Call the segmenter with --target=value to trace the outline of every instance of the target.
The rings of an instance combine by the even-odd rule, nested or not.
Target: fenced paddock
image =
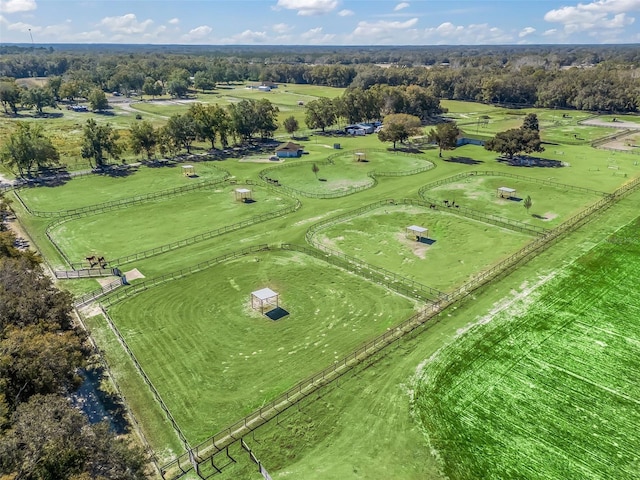
[[[376,177],[393,177],[415,175],[435,168],[435,164],[418,155],[409,154],[377,149],[367,149],[361,152],[354,150],[342,151],[319,161],[307,161],[286,164],[262,170],[259,175],[262,180],[294,194],[312,198],[322,198],[327,199],[340,197],[353,194],[371,188],[376,185]],[[361,158],[366,158],[366,161],[357,161],[357,153],[362,153]],[[312,169],[314,163],[320,170],[315,174]]]
[[[35,215],[48,217],[69,216],[79,212],[86,212],[87,208],[98,211],[103,208],[113,208],[121,204],[141,201],[158,196],[173,195],[182,191],[189,191],[190,187],[205,187],[229,177],[229,172],[212,163],[198,164],[198,178],[187,178],[183,176],[178,163],[168,163],[152,163],[148,165],[165,165],[156,167],[150,166],[141,166],[122,171],[120,174],[109,174],[110,170],[100,173],[92,172],[84,176],[66,181],[54,182],[52,187],[45,183],[30,187],[26,186],[19,189],[19,194],[26,208]],[[56,210],[49,210],[55,205]]]
[[[446,292],[462,284],[476,273],[499,261],[531,241],[530,233],[522,233],[452,214],[445,208],[433,209],[426,205],[413,205],[399,201],[398,205],[388,203],[374,204],[376,207],[355,214],[345,215],[338,221],[333,219],[311,228],[307,237],[313,245],[332,254],[348,255],[375,266]],[[406,238],[405,227],[416,222],[429,228],[429,238],[419,241]]]
[[[521,222],[532,227],[545,230],[558,225],[604,196],[609,194],[604,192],[563,184],[557,182],[511,174],[488,171],[474,171],[454,176],[426,185],[420,189],[420,195],[426,201],[441,204],[453,202],[460,209],[468,209],[478,212],[482,212],[496,218],[500,217]],[[516,198],[502,198],[496,195],[495,190],[505,185],[517,190]],[[532,206],[528,211],[524,206],[524,201],[528,195],[532,198]]]
[[[115,298],[124,298],[108,308],[108,312],[129,347],[148,376],[189,441],[197,443],[229,423],[294,385],[299,379],[340,358],[366,340],[380,334],[416,311],[417,303],[312,256],[292,251],[271,251],[245,255],[178,279],[150,286],[154,280],[150,279],[132,287],[138,294],[127,298],[127,289],[114,292]],[[290,314],[276,322],[251,309],[248,293],[265,285],[279,292],[281,303]],[[227,282],[215,282],[221,278],[233,279]],[[209,411],[204,422],[201,414]]]
[[[299,206],[299,202],[285,194],[263,186],[253,185],[255,203],[244,204],[234,201],[233,190],[235,186],[223,184],[206,189],[200,189],[173,197],[168,197],[129,206],[115,213],[107,212],[90,216],[66,219],[49,227],[47,233],[50,239],[74,265],[89,254],[97,254],[106,258],[111,266],[115,259],[121,264],[132,258],[144,258],[187,245],[230,231],[293,211]]]

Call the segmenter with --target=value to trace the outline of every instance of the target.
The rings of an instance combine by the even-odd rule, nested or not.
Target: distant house
[[[362,124],[358,124],[357,127],[364,130],[366,134],[369,134],[374,133],[375,127],[373,124],[369,123],[360,123]]]
[[[298,158],[302,156],[303,150],[302,146],[293,142],[289,142],[281,145],[275,149],[275,153],[277,157],[282,158]]]

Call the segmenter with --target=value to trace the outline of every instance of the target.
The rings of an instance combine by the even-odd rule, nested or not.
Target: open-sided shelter
[[[497,196],[501,197],[502,198],[512,198],[514,197],[516,193],[516,189],[511,188],[507,187],[499,187],[497,190]]]
[[[264,288],[259,290],[258,290],[251,293],[251,304],[253,309],[260,309],[262,315],[264,313],[265,306],[266,307],[275,305],[276,308],[279,307],[279,294],[269,288]]]
[[[252,192],[250,189],[242,188],[238,188],[236,189],[235,190],[235,200],[238,201],[247,202],[252,200]]]
[[[195,175],[195,167],[192,165],[183,165],[182,167],[182,171],[184,176],[190,177]]]
[[[407,237],[415,237],[417,241],[428,238],[428,230],[427,228],[414,225],[406,227],[406,231]]]

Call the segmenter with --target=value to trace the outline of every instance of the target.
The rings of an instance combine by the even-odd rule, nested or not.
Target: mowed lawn
[[[638,478],[640,459],[640,384],[638,380],[638,360],[640,356],[640,292],[637,273],[640,266],[640,218],[599,245],[537,291],[495,315],[483,318],[468,332],[426,363],[416,387],[415,408],[430,438],[431,445],[441,458],[444,474],[459,480],[522,478],[533,480],[596,479],[632,480]]]
[[[428,208],[399,205],[379,208],[319,231],[314,239],[327,247],[437,289],[447,291],[460,285],[485,269],[510,255],[532,240],[531,236],[504,229],[441,211],[435,211]],[[407,237],[406,227],[412,225],[428,228],[428,241],[418,242],[414,237]]]
[[[438,186],[432,189],[425,191],[423,195],[429,199],[454,201],[457,205],[486,213],[546,228],[551,228],[564,222],[569,218],[603,197],[596,193],[582,192],[560,187],[545,185],[514,178],[495,176],[471,176],[462,180]],[[501,197],[497,192],[500,187],[517,189],[513,198]],[[531,197],[532,205],[528,212],[524,205],[527,196]]]
[[[345,153],[333,158],[331,164],[310,161],[302,162],[294,166],[273,167],[265,172],[266,177],[278,180],[282,184],[304,194],[325,194],[348,193],[351,189],[374,185],[374,181],[369,175],[373,172],[387,173],[392,172],[406,173],[434,165],[422,156],[380,151],[368,151],[364,148],[362,151]],[[317,175],[313,170],[314,162],[318,169]]]
[[[87,176],[74,178],[61,185],[52,187],[42,186],[22,189],[19,193],[24,202],[33,210],[42,211],[56,211],[80,208],[89,206],[186,186],[191,186],[200,182],[222,178],[226,172],[218,167],[212,162],[199,162],[194,164],[197,177],[187,177],[183,175],[181,164],[168,163],[164,166],[157,167],[147,166],[134,167],[126,174],[119,176],[113,176],[108,174]]]
[[[112,307],[109,311],[126,340],[190,441],[199,442],[274,398],[300,380],[330,365],[362,343],[407,318],[415,311],[416,306],[412,301],[304,254],[288,252],[274,252],[245,257],[151,289]],[[267,287],[280,293],[280,304],[289,314],[275,322],[251,308],[250,292]]]
[[[221,186],[193,191],[175,196],[133,205],[125,208],[63,222],[51,228],[51,236],[71,260],[80,261],[88,255],[104,256],[108,260],[150,249],[234,224],[277,211],[295,205],[295,200],[289,197],[275,194],[271,190],[254,186],[249,187],[252,191],[254,203],[243,203],[235,199],[235,186]]]

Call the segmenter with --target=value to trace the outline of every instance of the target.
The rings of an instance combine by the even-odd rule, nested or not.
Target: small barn
[[[302,146],[298,144],[292,142],[288,142],[281,145],[275,149],[275,153],[277,157],[282,158],[298,158],[302,156],[303,150]]]

